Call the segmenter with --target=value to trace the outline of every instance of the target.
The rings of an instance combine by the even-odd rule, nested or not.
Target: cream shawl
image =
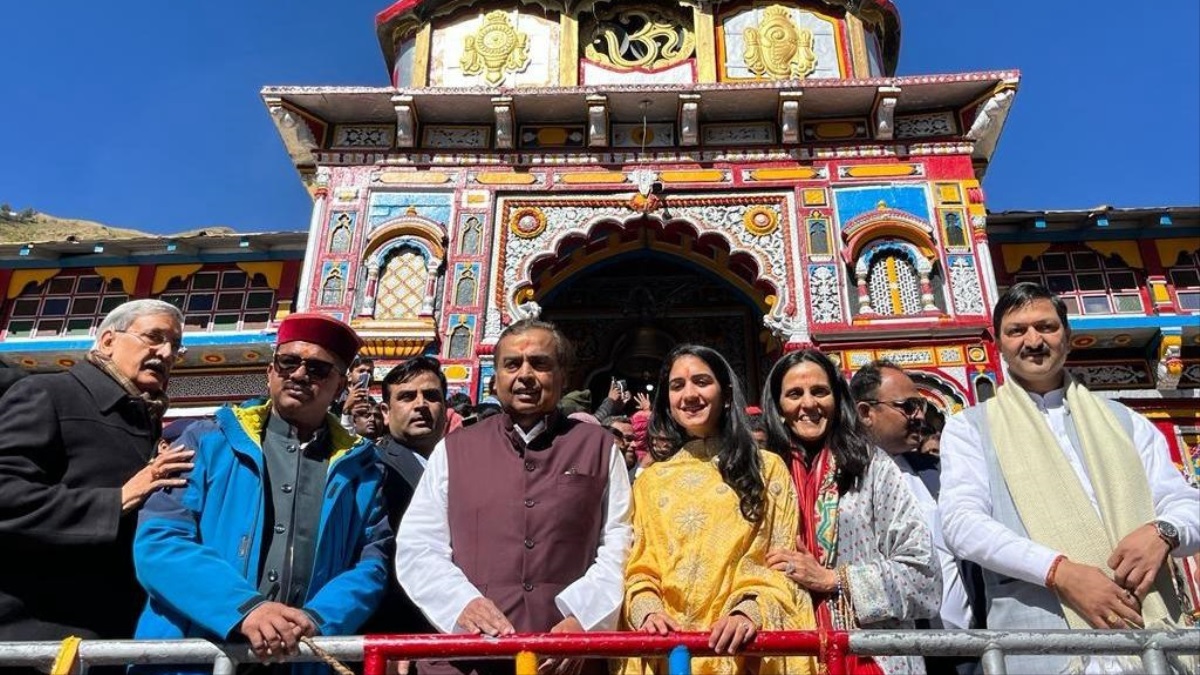
[[[1005,384],[986,406],[987,419],[1003,476],[1029,538],[1064,554],[1074,562],[1094,566],[1112,576],[1107,561],[1118,542],[1136,528],[1156,519],[1147,475],[1132,440],[1105,402],[1068,376],[1066,396],[1085,467],[1100,509],[1094,508],[1047,423],[1028,394],[1014,383]],[[1171,580],[1170,563],[1161,567],[1153,587],[1141,606],[1147,629],[1182,627],[1185,613]],[[1090,628],[1087,622],[1064,602],[1062,609],[1071,629]]]

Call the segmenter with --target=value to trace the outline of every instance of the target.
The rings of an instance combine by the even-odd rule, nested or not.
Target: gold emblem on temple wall
[[[498,10],[488,13],[479,29],[473,34],[465,37],[463,54],[460,63],[464,73],[468,75],[483,74],[486,82],[493,86],[499,85],[505,78],[505,74],[520,72],[526,68],[530,62],[528,47],[529,36],[516,29],[506,12]]]
[[[748,209],[743,216],[743,224],[746,230],[751,234],[758,237],[767,236],[774,232],[777,228],[779,223],[779,218],[777,213],[771,209],[763,206],[755,206]]]
[[[658,8],[638,8],[618,11],[598,12],[589,30],[590,40],[585,49],[585,55],[588,60],[617,69],[656,69],[680,63],[694,55],[695,37],[680,13],[670,14]]]
[[[756,75],[770,79],[803,79],[812,73],[816,66],[817,59],[813,48],[813,36],[811,31],[797,26],[792,19],[787,8],[773,5],[763,11],[762,18],[757,28],[748,28],[744,33],[745,44],[743,57],[749,70]]]

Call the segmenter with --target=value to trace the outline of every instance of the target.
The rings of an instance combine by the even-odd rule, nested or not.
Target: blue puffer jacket
[[[213,421],[191,425],[180,440],[196,452],[187,487],[154,493],[142,510],[134,545],[134,559],[138,578],[149,594],[149,600],[134,635],[138,639],[202,638],[219,641],[230,639],[248,611],[266,599],[256,588],[264,518],[264,463],[260,441],[271,407],[259,399],[236,408],[220,408]],[[329,426],[333,446],[319,528],[313,574],[303,609],[316,621],[321,635],[353,635],[375,610],[385,592],[392,537],[381,495],[382,472],[376,463],[376,449],[370,441],[349,434],[330,415]]]

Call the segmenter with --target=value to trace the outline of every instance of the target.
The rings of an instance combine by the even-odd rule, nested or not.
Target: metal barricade
[[[847,653],[862,655],[980,656],[986,675],[1006,675],[1005,655],[1033,654],[1138,656],[1147,675],[1170,675],[1167,654],[1200,655],[1200,630],[1157,631],[906,631],[862,630],[847,632],[804,631],[759,633],[743,652],[750,655],[835,655]],[[613,658],[625,656],[668,657],[670,675],[688,674],[692,657],[712,656],[707,633],[679,633],[666,636],[626,633],[513,635],[499,638],[453,635],[403,635],[318,638],[313,641],[336,660],[363,663],[363,675],[385,675],[388,660],[487,658],[516,658],[518,675],[524,675],[542,657],[580,657]],[[215,675],[232,675],[239,663],[256,663],[255,654],[244,644],[219,645],[203,640],[148,641],[87,641],[78,644],[76,670],[82,673],[89,666],[139,664],[172,665],[212,665]],[[0,642],[0,666],[33,666],[48,670],[63,646],[56,642]],[[300,653],[283,658],[294,663],[321,661],[308,647],[302,645]]]

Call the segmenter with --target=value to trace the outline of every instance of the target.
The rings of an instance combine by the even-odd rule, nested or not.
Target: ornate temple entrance
[[[594,405],[606,396],[612,378],[624,379],[632,392],[651,392],[665,356],[675,344],[690,342],[712,346],[726,356],[742,379],[750,399],[755,400],[765,371],[779,348],[764,327],[758,298],[752,298],[729,281],[680,256],[643,248],[591,264],[538,294],[545,319],[555,322],[574,343],[578,355],[567,388],[591,390]]]

